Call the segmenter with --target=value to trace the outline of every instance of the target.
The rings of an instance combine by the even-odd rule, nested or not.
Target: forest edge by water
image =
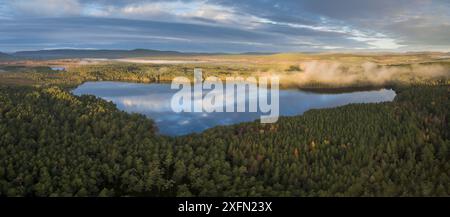
[[[371,104],[354,104],[336,108],[311,110],[300,116],[282,118],[275,124],[264,125],[254,122],[212,128],[202,133],[173,138],[156,135],[155,123],[142,115],[126,113],[118,110],[113,104],[91,96],[74,96],[68,90],[87,80],[127,80],[118,73],[108,73],[95,70],[86,73],[70,72],[44,73],[38,72],[0,73],[3,84],[6,78],[10,83],[0,86],[0,132],[2,136],[0,142],[0,195],[11,196],[254,196],[450,196],[449,113],[449,90],[448,80],[443,79],[393,86],[397,94],[394,102]],[[126,72],[122,75],[134,75]]]

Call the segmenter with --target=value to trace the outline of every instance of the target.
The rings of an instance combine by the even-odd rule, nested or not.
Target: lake
[[[150,84],[119,82],[86,82],[75,89],[73,92],[76,95],[90,94],[112,102],[120,109],[130,113],[141,113],[154,120],[158,127],[161,134],[174,136],[183,135],[196,132],[200,132],[206,129],[221,125],[227,125],[258,120],[262,114],[261,112],[232,112],[234,113],[218,112],[213,113],[201,112],[197,113],[191,112],[186,112],[176,113],[171,110],[171,97],[179,90],[174,90],[170,88],[170,84],[162,84],[156,83]],[[384,89],[343,93],[318,93],[302,91],[297,89],[281,89],[279,92],[279,108],[280,116],[290,116],[299,115],[311,109],[336,107],[352,103],[375,103],[379,102],[392,101],[396,94],[392,89]]]

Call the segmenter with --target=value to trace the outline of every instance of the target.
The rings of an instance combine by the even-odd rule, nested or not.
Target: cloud
[[[431,46],[450,46],[450,20],[445,17],[441,17],[433,16],[432,17],[424,16],[425,17],[420,17],[408,19],[403,21],[395,22],[389,24],[384,27],[385,29],[398,35],[400,39],[404,41],[413,46],[424,44]]]
[[[82,5],[76,0],[14,0],[16,1],[11,1],[10,6],[12,10],[16,13],[20,14],[20,16],[51,16],[49,17],[56,16],[68,16],[79,15],[82,9]]]
[[[339,0],[288,0],[282,1],[254,0],[250,1],[234,0],[128,0],[124,1],[114,0],[18,0],[12,1],[0,0],[0,46],[4,49],[24,49],[24,47],[38,47],[52,44],[59,47],[81,46],[85,47],[138,48],[155,48],[197,51],[233,51],[237,52],[254,51],[317,51],[331,49],[336,50],[405,50],[438,49],[445,50],[450,48],[450,2],[443,0]]]
[[[319,14],[325,16],[342,20],[353,19],[359,20],[360,19],[366,19],[376,17],[385,17],[403,13],[411,9],[417,10],[417,8],[432,1],[426,0],[375,0],[341,0],[337,3],[329,0],[316,0],[312,1],[308,0],[300,0],[299,2],[304,10]]]
[[[309,1],[305,0],[300,2],[305,10],[333,19],[357,26],[362,29],[370,29],[385,36],[383,37],[373,37],[369,35],[362,37],[357,36],[350,38],[359,41],[366,42],[369,48],[389,49],[420,50],[434,49],[448,51],[450,47],[450,15],[450,2],[445,0],[379,0],[375,1],[363,0],[340,0],[338,4],[332,4],[326,0],[321,0]]]
[[[207,1],[164,1],[148,2],[140,1],[135,3],[116,5],[110,5],[88,4],[83,14],[87,16],[95,16],[109,18],[120,18],[157,21],[197,23],[209,24],[213,23],[220,24],[236,25],[237,24],[243,28],[250,28],[259,24],[259,18],[249,14],[244,14],[239,12],[233,8],[225,6],[208,3]]]
[[[17,46],[20,50],[29,49],[38,49],[56,47],[76,47],[82,45],[82,48],[87,47],[128,49],[141,48],[150,48],[166,50],[203,51],[209,47],[215,47],[214,52],[218,50],[230,52],[236,51],[245,51],[250,50],[255,52],[254,47],[265,45],[282,39],[269,37],[266,33],[262,33],[245,30],[223,27],[194,24],[172,23],[149,21],[141,21],[120,19],[98,18],[82,17],[84,18],[37,18],[12,21],[8,23],[0,23],[0,46],[3,49],[12,49]],[[29,36],[32,31],[32,37]],[[44,27],[42,23],[46,24]]]

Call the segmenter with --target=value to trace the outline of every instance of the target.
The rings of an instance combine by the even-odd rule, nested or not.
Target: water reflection
[[[177,113],[173,112],[170,105],[171,97],[178,91],[170,89],[170,84],[143,84],[119,82],[86,82],[73,91],[75,95],[89,94],[97,96],[116,104],[119,109],[129,112],[134,112],[143,114],[153,119],[158,126],[160,133],[168,135],[182,135],[202,131],[209,128],[220,125],[226,125],[243,122],[252,121],[260,118],[262,112],[252,113],[248,112],[220,113]],[[295,90],[280,90],[280,116],[287,116],[297,115],[314,108],[326,108],[339,106],[354,103],[370,103],[388,101],[392,101],[395,96],[394,90],[382,89],[380,90],[364,91],[336,94],[314,93]]]

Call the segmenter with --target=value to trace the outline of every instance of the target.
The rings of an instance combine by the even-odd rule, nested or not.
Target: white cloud
[[[18,0],[10,2],[11,8],[22,15],[29,16],[27,15],[47,16],[51,17],[58,16],[66,16],[79,15],[82,9],[82,5],[76,0]]]
[[[370,46],[369,49],[397,49],[402,47],[405,45],[398,44],[396,40],[394,39],[382,37],[371,37],[365,36],[367,37],[361,37],[357,36],[355,37],[349,37],[349,39],[353,39],[353,40],[367,43]]]
[[[253,28],[261,24],[260,18],[249,14],[241,14],[233,8],[209,3],[205,1],[168,1],[166,2],[144,2],[112,6],[94,4],[86,5],[82,15],[90,16],[105,17],[111,17],[144,20],[162,21],[171,22],[178,22],[197,23],[210,24],[210,22],[221,24],[238,25],[244,28]]]
[[[364,42],[368,45],[367,49],[397,49],[403,46],[394,39],[388,37],[384,34],[377,32],[372,32],[355,29],[354,27],[346,26],[341,26],[335,23],[334,25],[330,25],[328,20],[323,20],[323,17],[320,25],[309,25],[293,23],[283,22],[279,22],[267,19],[260,19],[260,22],[268,24],[286,26],[293,28],[308,29],[321,32],[340,33],[348,36],[346,38],[360,42]],[[343,47],[337,46],[316,46],[317,48],[328,49],[338,49]]]

